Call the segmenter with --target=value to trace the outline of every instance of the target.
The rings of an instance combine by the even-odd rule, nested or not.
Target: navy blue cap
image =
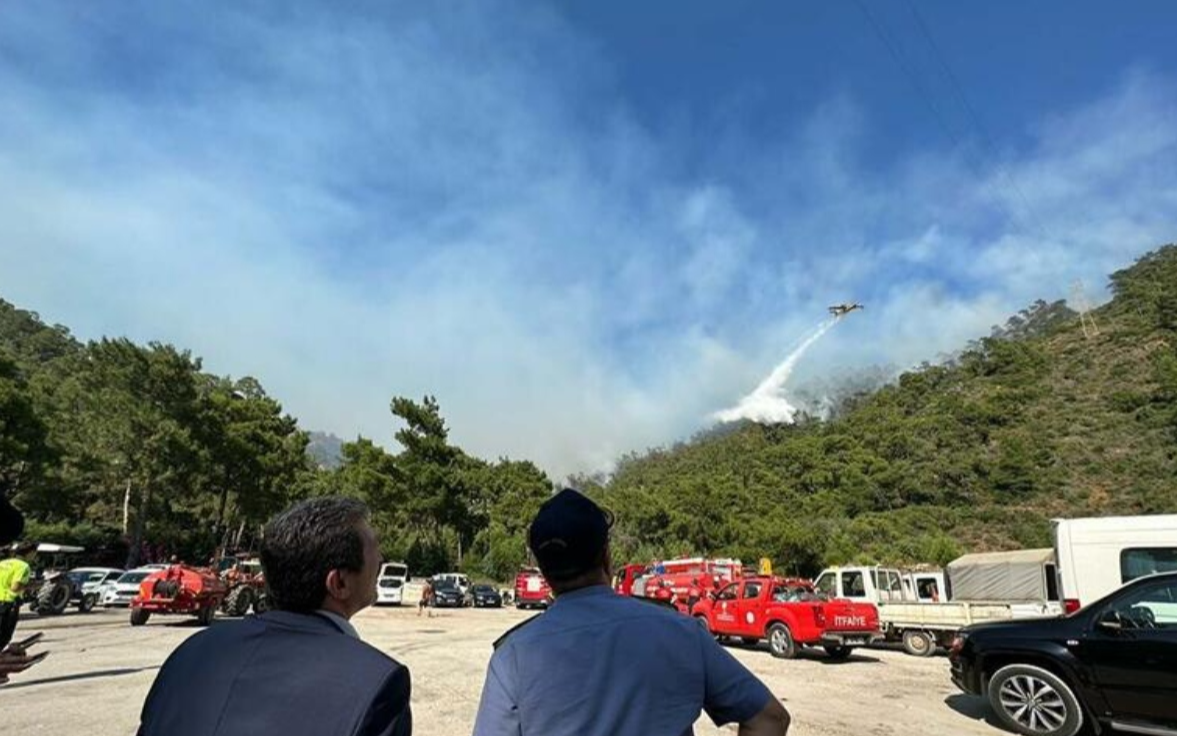
[[[558,580],[567,579],[591,570],[601,559],[601,554],[608,542],[609,530],[613,522],[612,515],[575,489],[564,489],[542,505],[530,527],[528,541],[531,550],[546,578]]]

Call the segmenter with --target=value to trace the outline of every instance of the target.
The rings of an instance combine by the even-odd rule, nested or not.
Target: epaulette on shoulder
[[[541,612],[517,624],[506,631],[492,643],[493,649],[497,650],[513,634],[524,627],[538,619],[543,613]]]
[[[666,609],[672,611],[676,612],[679,610],[670,601],[646,597],[644,596],[632,596],[633,599],[639,601]]]

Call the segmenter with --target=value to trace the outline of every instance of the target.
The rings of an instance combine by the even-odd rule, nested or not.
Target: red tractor
[[[239,617],[246,615],[252,608],[255,613],[262,613],[267,608],[266,593],[263,573],[260,561],[255,557],[233,557],[224,557],[218,564],[221,579],[225,583],[227,592],[221,606],[222,614]]]
[[[154,614],[172,614],[195,615],[202,626],[210,624],[218,607],[222,604],[227,592],[226,584],[211,570],[176,564],[165,569],[156,571],[149,575],[140,583],[139,594],[131,601],[130,623],[134,626],[142,626]]]

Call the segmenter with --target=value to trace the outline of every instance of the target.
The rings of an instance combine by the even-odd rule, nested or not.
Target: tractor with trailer
[[[195,568],[180,564],[175,564],[164,569],[153,572],[140,583],[139,593],[131,602],[130,622],[132,626],[144,626],[152,615],[173,614],[196,616],[200,625],[209,625],[227,595],[227,588],[224,582],[214,571],[203,568]]]
[[[831,659],[846,659],[854,648],[865,646],[882,639],[878,611],[873,604],[823,598],[813,593],[812,588],[782,577],[757,575],[744,577],[725,586],[712,598],[704,598],[693,607],[692,614],[700,624],[719,637],[739,638],[745,644],[754,645],[766,639],[773,657],[788,659],[795,657],[802,647],[822,647]]]

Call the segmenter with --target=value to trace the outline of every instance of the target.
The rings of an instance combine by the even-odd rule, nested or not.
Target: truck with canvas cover
[[[195,615],[201,625],[209,625],[227,593],[226,583],[212,570],[176,564],[150,574],[140,582],[139,594],[131,601],[130,623],[134,626],[140,626],[146,623],[152,615],[165,614]]]
[[[794,658],[801,647],[822,647],[831,658],[842,659],[848,657],[853,648],[864,646],[882,638],[877,609],[873,604],[841,600],[831,600],[815,594],[809,588],[792,584],[787,579],[774,576],[752,576],[727,584],[713,599],[707,598],[695,605],[693,616],[717,636],[738,638],[746,644],[755,644],[765,639],[773,656],[780,658]]]

